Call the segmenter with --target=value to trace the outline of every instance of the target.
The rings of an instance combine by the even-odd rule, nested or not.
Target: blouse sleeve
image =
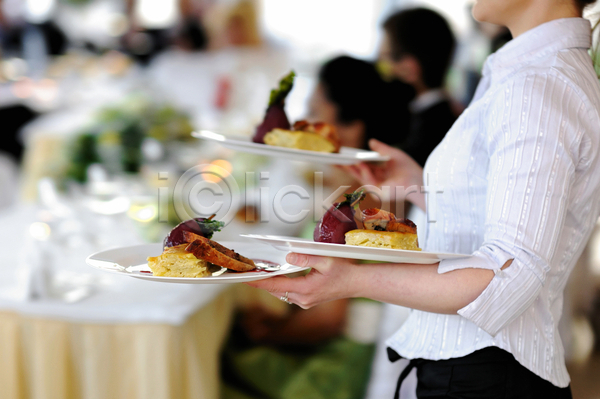
[[[531,75],[513,79],[504,85],[491,102],[485,124],[487,130],[489,158],[484,244],[469,259],[443,260],[439,266],[439,273],[465,268],[481,268],[495,270],[495,276],[479,297],[457,312],[494,336],[530,307],[538,295],[552,266],[551,262],[564,223],[573,182],[575,178],[584,128],[579,121],[586,119],[585,106],[582,100],[560,76],[546,75]],[[512,259],[510,267],[500,270],[505,263]]]

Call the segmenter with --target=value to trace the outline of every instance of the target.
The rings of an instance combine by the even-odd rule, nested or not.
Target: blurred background
[[[311,238],[315,223],[312,207],[307,217],[291,224],[272,216],[258,197],[264,193],[272,203],[278,189],[293,183],[313,195],[316,172],[323,172],[326,197],[342,183],[354,188],[357,183],[328,166],[235,152],[189,135],[196,130],[209,130],[227,135],[251,137],[264,117],[271,89],[292,69],[296,74],[294,86],[284,105],[289,120],[324,120],[337,126],[345,145],[362,148],[367,138],[385,130],[389,143],[408,149],[414,144],[405,132],[417,130],[420,106],[443,97],[450,114],[450,124],[470,102],[486,57],[512,38],[505,29],[473,21],[470,0],[0,0],[0,289],[0,398],[373,398],[388,397],[399,371],[387,366],[381,352],[383,339],[397,328],[408,312],[365,300],[347,301],[305,313],[245,286],[158,284],[97,272],[84,264],[88,254],[109,248],[158,241],[186,216],[199,216],[191,209],[176,213],[174,189],[182,175],[192,167],[220,174],[200,177],[222,185],[227,176],[234,177],[245,203],[224,202],[233,217],[215,240],[239,240],[239,233],[273,234]],[[574,398],[600,398],[600,234],[595,231],[568,284],[561,331],[569,363]],[[433,10],[447,21],[456,43],[427,25],[402,39],[422,44],[430,64],[449,62],[440,85],[428,85],[429,99],[415,82],[390,72],[390,65],[403,58],[393,54],[397,44],[384,24],[393,13],[416,6]],[[291,215],[311,204],[310,200],[288,196],[284,207]],[[199,202],[208,205],[215,195],[206,192]],[[592,20],[598,10],[587,10]]]

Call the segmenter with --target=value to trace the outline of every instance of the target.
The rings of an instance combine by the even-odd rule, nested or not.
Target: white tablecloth
[[[183,324],[189,316],[216,297],[228,285],[180,284],[169,284],[146,281],[112,274],[96,270],[85,264],[85,259],[90,253],[106,248],[95,248],[88,246],[68,250],[69,254],[65,254],[65,263],[53,252],[50,269],[54,280],[63,285],[66,291],[76,289],[78,285],[91,290],[89,296],[84,295],[81,300],[77,300],[77,292],[71,293],[75,296],[65,298],[50,293],[40,298],[25,298],[29,282],[40,280],[39,276],[27,276],[28,273],[41,273],[40,269],[32,268],[23,261],[32,258],[32,251],[44,251],[43,243],[32,245],[29,230],[33,223],[38,222],[40,210],[33,206],[20,206],[5,210],[0,216],[0,310],[14,311],[24,315],[91,323],[158,323],[176,325]],[[282,259],[285,254],[265,246],[265,252]],[[131,239],[125,246],[142,242],[138,239]]]

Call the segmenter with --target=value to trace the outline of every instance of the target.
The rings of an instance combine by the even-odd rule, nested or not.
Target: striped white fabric
[[[474,254],[466,260],[447,260],[440,263],[438,272],[443,273],[462,268],[483,268],[496,270],[497,274],[479,297],[455,315],[445,315],[413,310],[405,325],[386,343],[403,356],[409,358],[444,359],[463,356],[485,347],[496,346],[511,352],[520,363],[538,375],[560,387],[568,386],[570,380],[564,362],[564,352],[557,328],[563,305],[563,292],[568,276],[582,252],[600,212],[600,86],[587,51],[591,44],[590,22],[579,17],[548,22],[519,36],[488,58],[476,97],[428,159],[424,172],[426,181],[435,182],[443,189],[435,204],[435,222],[428,222],[424,248],[429,251]],[[514,259],[512,265],[503,271],[498,270],[510,259]]]

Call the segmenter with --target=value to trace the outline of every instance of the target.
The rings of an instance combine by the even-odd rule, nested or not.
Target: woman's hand
[[[288,300],[302,308],[307,309],[319,304],[337,299],[355,297],[356,282],[353,274],[359,266],[347,259],[326,257],[291,253],[286,256],[287,263],[303,267],[312,267],[310,273],[305,276],[294,278],[281,276],[245,283],[251,286],[266,290],[278,298],[284,297],[288,292]]]
[[[412,186],[416,186],[417,191],[408,195],[406,199],[425,211],[425,198],[421,190],[423,183],[423,169],[419,164],[403,151],[387,145],[375,139],[371,139],[368,144],[372,150],[380,153],[380,154],[389,156],[390,160],[382,164],[372,163],[360,163],[355,165],[345,166],[340,166],[363,185],[372,185],[378,187],[390,187],[391,199],[395,201],[404,200],[404,198],[396,198],[396,187],[402,187],[406,190]]]

